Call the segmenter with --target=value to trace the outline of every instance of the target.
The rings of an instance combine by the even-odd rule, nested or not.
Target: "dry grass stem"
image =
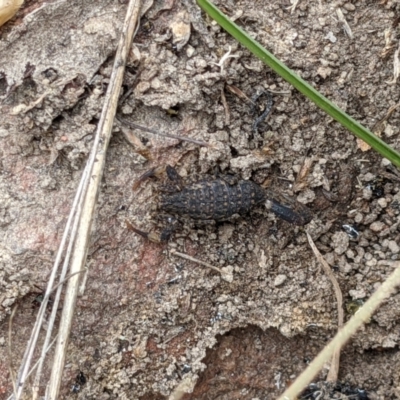
[[[290,11],[292,15],[294,13],[297,6],[300,0],[291,0],[292,5],[286,8]]]
[[[32,367],[28,373],[26,377],[27,378],[31,377],[30,376],[35,370],[38,366],[43,360],[43,356],[42,355]],[[44,353],[44,357],[55,343],[58,336],[57,334],[49,345],[45,350]],[[7,400],[11,400],[15,399],[15,394],[12,394],[14,395],[9,396]]]
[[[389,84],[396,84],[398,78],[400,74],[400,61],[399,57],[400,53],[400,44],[399,46],[395,52],[394,51],[393,70],[393,78],[392,80],[387,82]]]
[[[336,11],[339,21],[342,25],[344,30],[350,39],[353,39],[353,34],[351,29],[340,8],[339,7]]]
[[[338,282],[336,278],[328,264],[319,251],[309,233],[306,232],[309,244],[313,251],[317,259],[322,266],[326,274],[332,283],[337,301],[338,321],[338,331],[342,328],[344,322],[343,303],[343,296]],[[339,368],[340,358],[340,350],[341,350],[340,346],[335,350],[332,360],[327,379],[327,381],[332,382],[336,382],[338,379]]]
[[[287,390],[280,396],[278,400],[294,400],[314,378],[325,364],[332,356],[337,349],[342,347],[346,343],[362,324],[369,320],[374,312],[384,300],[388,298],[392,294],[396,287],[400,285],[400,263],[398,260],[394,265],[395,269],[393,273],[389,276],[363,306],[344,326],[335,336],[330,343],[326,346]]]
[[[63,267],[60,276],[61,281],[65,278],[72,249],[73,242],[76,235],[80,212],[83,200],[82,191],[88,179],[89,162],[85,169],[80,183],[77,190],[66,225],[49,279],[44,298],[39,309],[36,321],[26,348],[17,379],[17,384],[18,390],[16,398],[17,400],[22,394],[27,377],[29,369],[40,331],[44,320],[44,316],[47,306],[49,295],[52,291],[58,270],[64,251],[69,236],[69,246],[65,255]],[[52,311],[50,319],[48,323],[48,336],[52,331],[54,323],[56,311]],[[57,292],[53,305],[53,310],[57,310],[61,292],[62,286],[59,286],[59,292]],[[46,336],[44,348],[50,339]],[[72,223],[73,225],[71,230]]]
[[[83,205],[81,218],[73,251],[70,270],[71,274],[81,271],[86,260],[87,250],[97,197],[105,163],[105,157],[111,134],[126,63],[138,18],[140,7],[140,0],[131,0],[128,5],[127,11],[116,55],[108,89],[106,94],[101,117],[98,126],[94,145],[91,154],[91,160],[95,161],[90,172],[90,181]],[[48,399],[57,400],[65,361],[67,345],[78,292],[79,276],[75,275],[68,282],[58,338],[56,345],[53,367],[48,389]]]
[[[226,85],[226,87],[230,92],[246,102],[247,103],[249,103],[255,106],[256,105],[253,100],[250,99],[245,93],[235,86],[231,85]]]
[[[16,396],[17,392],[16,388],[15,377],[12,359],[13,361],[12,350],[12,325],[15,314],[18,307],[17,303],[14,307],[10,316],[9,324],[8,337],[8,364],[10,376],[13,386],[14,396]]]
[[[186,394],[191,393],[192,393],[196,383],[197,379],[191,377],[187,377],[182,379],[180,383],[176,386],[169,396],[167,400],[181,400]]]
[[[153,158],[151,154],[150,149],[143,144],[138,136],[135,135],[132,131],[121,124],[120,128],[125,138],[130,145],[134,148],[135,152],[136,152],[141,155],[148,160],[152,162]]]
[[[384,123],[389,119],[392,114],[400,105],[400,103],[398,103],[390,107],[385,116],[375,124],[372,130],[376,135],[380,136],[382,132],[384,129],[385,125]]]
[[[172,255],[176,255],[177,256],[196,263],[202,265],[215,271],[221,274],[222,279],[223,279],[229,282],[232,282],[232,276],[231,271],[228,270],[224,271],[206,262],[197,259],[186,254],[182,253],[179,252],[174,249],[171,249],[170,251]]]
[[[393,29],[394,28],[390,27],[385,30],[384,35],[385,41],[385,45],[380,54],[383,59],[386,59],[388,56],[393,50],[395,46],[394,43],[394,36]]]
[[[307,184],[306,179],[309,174],[312,165],[314,161],[314,157],[305,157],[299,172],[297,175],[296,180],[293,186],[293,192],[296,193],[304,188]]]
[[[225,116],[225,124],[227,127],[230,123],[230,113],[228,104],[226,98],[224,90],[224,87],[222,87],[221,90],[221,100],[224,108]]]
[[[187,142],[199,145],[199,146],[210,147],[208,146],[210,145],[203,141],[198,140],[172,134],[164,133],[161,132],[153,129],[142,126],[122,118],[118,117],[118,120],[123,124],[125,124],[129,126],[134,129],[137,129],[163,137],[165,137]]]
[[[24,355],[17,381],[18,390],[15,399],[20,399],[30,370],[30,366],[50,294],[53,290],[58,289],[50,318],[44,346],[38,364],[38,370],[35,380],[33,398],[38,398],[38,390],[44,357],[47,351],[62,289],[62,283],[69,279],[64,305],[63,313],[49,388],[49,398],[57,399],[65,357],[65,352],[69,336],[76,298],[79,279],[78,275],[83,271],[90,231],[99,184],[104,166],[104,159],[111,132],[122,81],[126,59],[130,48],[134,29],[139,12],[140,0],[131,0],[128,7],[127,15],[117,53],[111,78],[93,147],[76,194],[59,249],[49,280],[45,296],[38,313],[37,320],[32,332],[31,337]],[[60,275],[60,283],[53,287],[57,271],[69,236],[70,241],[66,252],[62,271]],[[72,255],[71,272],[66,279],[69,261]]]

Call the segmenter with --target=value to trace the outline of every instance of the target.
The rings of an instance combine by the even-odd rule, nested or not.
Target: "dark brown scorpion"
[[[163,188],[159,203],[159,209],[166,213],[186,216],[199,220],[213,220],[217,221],[226,220],[236,214],[247,214],[254,206],[264,203],[267,209],[271,211],[280,218],[294,225],[303,226],[310,222],[312,218],[311,211],[305,206],[291,199],[284,199],[291,204],[287,205],[281,204],[272,193],[253,182],[248,180],[239,180],[231,175],[223,175],[213,179],[205,179],[186,185],[182,183],[182,178],[175,169],[168,165],[164,167],[154,168],[142,175],[134,186],[135,189],[143,180],[153,176],[158,176],[165,171],[171,184]],[[138,234],[154,242],[168,241],[174,231],[174,226],[165,228],[161,233],[149,233],[139,230],[128,223],[129,228]]]

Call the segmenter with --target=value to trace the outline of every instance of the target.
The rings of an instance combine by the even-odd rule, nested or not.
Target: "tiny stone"
[[[161,87],[161,83],[159,79],[158,78],[154,78],[151,82],[151,87],[156,90],[160,88]]]
[[[373,232],[381,232],[384,228],[385,230],[386,226],[383,222],[377,221],[376,221],[372,223],[371,224],[369,227]]]
[[[364,256],[365,252],[364,248],[359,246],[356,249],[357,252],[359,257],[362,258]]]
[[[367,182],[374,180],[376,176],[374,174],[370,173],[366,173],[364,176],[363,180]]]
[[[336,262],[336,257],[334,253],[332,252],[328,253],[326,253],[324,257],[326,262],[331,266],[334,266]]]
[[[349,245],[349,238],[346,232],[337,232],[332,235],[332,246],[334,249],[335,253],[340,255],[344,253],[347,249]]]
[[[353,11],[355,10],[355,6],[351,3],[347,3],[343,5],[343,8],[348,11]]]
[[[384,198],[379,198],[377,201],[377,202],[381,208],[386,208],[387,206],[387,200]]]
[[[377,264],[377,260],[374,258],[371,259],[366,262],[366,266],[371,267],[375,266]]]
[[[359,223],[358,224],[362,222],[363,220],[363,215],[361,213],[357,213],[354,217],[354,219],[355,223]]]
[[[343,273],[348,274],[352,271],[352,267],[351,264],[347,263],[346,263],[340,267],[340,271]]]
[[[15,298],[8,298],[4,300],[1,304],[3,307],[4,308],[6,308],[14,304],[15,300]]]
[[[282,274],[281,274],[277,276],[276,277],[274,281],[274,286],[277,287],[281,285],[286,281],[287,277],[286,275]]]
[[[198,58],[197,60],[196,58],[195,64],[197,69],[204,69],[206,68],[208,64],[207,63],[204,59]]]
[[[394,240],[390,240],[388,243],[388,247],[390,251],[394,254],[396,254],[400,252],[400,248],[398,244]]]
[[[187,44],[186,50],[186,54],[188,58],[192,57],[194,55],[195,51],[195,50],[192,46],[188,45]]]
[[[384,167],[386,167],[392,163],[388,160],[389,159],[383,158],[381,162],[381,166]]]
[[[380,251],[376,251],[375,254],[376,255],[381,259],[384,260],[382,259],[386,259],[386,254],[384,252]]]
[[[360,289],[356,290],[351,290],[349,291],[349,295],[354,299],[362,299],[366,297],[366,294],[364,290],[363,289]]]
[[[371,260],[372,258],[372,254],[368,253],[365,253],[364,258],[366,260]]]
[[[364,188],[362,194],[363,199],[367,200],[371,199],[372,195],[372,190],[368,188]]]
[[[346,252],[346,256],[351,259],[354,259],[355,255],[354,251],[352,249],[348,249]]]
[[[332,33],[334,32],[329,31],[327,35],[324,37],[327,39],[332,43],[335,43],[337,40],[336,36]]]
[[[371,213],[367,215],[364,220],[364,224],[367,225],[373,222],[377,219],[377,215],[373,213]]]

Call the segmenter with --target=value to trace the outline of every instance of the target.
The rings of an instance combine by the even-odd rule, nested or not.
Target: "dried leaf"
[[[302,189],[306,186],[306,179],[310,171],[310,169],[315,158],[311,157],[306,157],[297,176],[296,181],[293,187],[293,191],[296,193]]]

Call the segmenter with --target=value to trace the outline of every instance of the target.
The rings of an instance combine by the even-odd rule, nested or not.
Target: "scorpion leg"
[[[156,231],[146,232],[141,230],[135,227],[128,221],[126,221],[127,228],[137,234],[155,243],[160,243],[169,241],[172,235],[176,229],[176,227],[174,223],[176,221],[169,221],[170,225],[162,230],[161,232],[154,232]]]
[[[141,184],[143,182],[149,178],[155,177],[161,179],[166,173],[169,180],[175,184],[174,191],[178,190],[180,191],[182,187],[182,179],[175,169],[168,165],[163,166],[154,167],[142,174],[134,184],[133,186],[133,190],[136,190]],[[166,191],[171,191],[170,189]]]

